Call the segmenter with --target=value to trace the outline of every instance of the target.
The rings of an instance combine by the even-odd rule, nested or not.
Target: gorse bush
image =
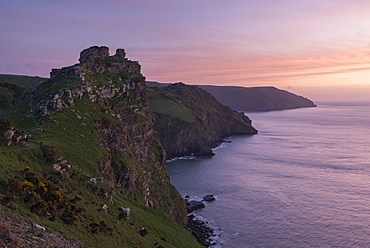
[[[76,195],[71,200],[65,192],[63,188],[63,183],[59,180],[52,180],[58,177],[63,177],[62,173],[56,172],[54,177],[49,175],[50,180],[42,179],[27,166],[23,171],[20,172],[21,177],[17,176],[1,182],[1,190],[6,194],[2,198],[1,203],[8,206],[11,202],[22,201],[27,204],[32,212],[55,221],[59,218],[66,224],[72,225],[79,219],[77,214],[82,212],[77,203],[81,200],[80,196]]]

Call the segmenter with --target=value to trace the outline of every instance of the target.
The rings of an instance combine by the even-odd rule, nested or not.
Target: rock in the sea
[[[214,196],[215,195],[209,194],[205,196],[204,195],[203,200],[208,202],[213,201],[215,201],[216,200]]]
[[[202,202],[194,200],[192,200],[187,202],[187,212],[190,213],[198,209],[205,208],[205,204]]]

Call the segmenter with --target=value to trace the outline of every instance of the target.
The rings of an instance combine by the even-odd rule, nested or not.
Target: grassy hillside
[[[70,177],[56,171],[47,163],[46,154],[42,147],[12,151],[0,151],[0,163],[2,169],[0,175],[1,191],[0,195],[2,207],[19,214],[31,221],[46,227],[48,231],[57,232],[85,247],[185,247],[201,247],[188,231],[182,228],[170,219],[165,213],[155,210],[112,191],[107,185],[99,181],[95,184],[89,182],[90,177],[72,169]],[[119,209],[121,207],[129,207],[131,211],[129,219],[125,219]],[[100,211],[102,204],[107,204],[108,212]],[[28,238],[36,237],[36,233],[29,233]],[[112,203],[106,197],[106,193],[112,196]]]
[[[194,237],[184,228],[186,215],[185,202],[175,188],[170,184],[163,149],[153,131],[153,118],[150,113],[146,95],[144,78],[140,73],[140,64],[125,58],[113,58],[108,55],[106,60],[87,62],[53,71],[53,77],[22,96],[16,105],[12,106],[0,122],[0,202],[3,208],[14,212],[29,220],[61,234],[87,247],[201,247]],[[124,213],[120,208],[130,208],[129,219]],[[94,46],[92,54],[100,53],[101,48]],[[33,146],[24,147],[24,141]],[[27,236],[35,236],[31,233]]]
[[[36,76],[15,75],[4,74],[0,74],[0,81],[6,81],[14,83],[24,87],[28,89],[33,88],[45,81],[48,79]]]
[[[154,129],[159,133],[160,139],[169,157],[181,156],[193,154],[200,155],[212,155],[211,149],[221,142],[226,137],[237,134],[256,134],[257,132],[252,126],[249,118],[242,114],[236,112],[218,102],[213,96],[198,87],[186,85],[182,83],[177,83],[164,87],[152,87],[148,88],[148,95],[151,111],[155,114],[156,118]]]
[[[150,208],[139,202],[140,196],[136,196],[133,190],[128,198],[123,196],[120,188],[113,188],[108,182],[115,178],[109,178],[111,173],[105,172],[103,182],[98,180],[95,185],[90,179],[102,176],[101,170],[110,155],[100,144],[98,137],[91,132],[94,127],[94,120],[101,118],[116,120],[111,111],[106,112],[99,106],[90,102],[86,99],[80,99],[72,110],[58,112],[47,118],[41,126],[33,129],[32,137],[29,141],[35,148],[15,150],[0,151],[1,174],[0,179],[0,197],[3,207],[20,214],[26,218],[45,227],[49,230],[60,233],[86,247],[201,247],[189,232],[178,225],[164,212]],[[62,173],[52,168],[52,164],[62,159],[66,161],[73,166],[66,173]],[[123,158],[127,167],[136,170],[136,173],[141,173],[137,163],[134,158],[127,156]],[[31,128],[27,123],[23,124],[22,113],[14,118],[15,122],[19,124],[20,129]],[[178,191],[170,184],[169,195],[173,198],[168,203],[175,201],[178,196]],[[120,207],[131,208],[130,219],[123,219]],[[44,183],[49,190],[41,193],[38,185]],[[28,189],[23,183],[32,181],[33,190]],[[100,209],[105,203],[108,207],[107,214]],[[154,162],[149,162],[147,166],[155,166]],[[169,200],[163,195],[163,201]],[[7,147],[4,142],[0,147]],[[56,196],[60,191],[60,199]],[[81,119],[75,117],[80,114]]]

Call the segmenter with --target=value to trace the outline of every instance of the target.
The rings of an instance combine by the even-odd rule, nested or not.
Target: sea
[[[260,132],[255,136],[234,136],[227,138],[226,142],[213,150],[216,155],[208,157],[185,157],[172,160],[167,163],[172,183],[183,196],[188,195],[192,198],[199,199],[208,194],[213,194],[217,200],[205,203],[206,207],[195,212],[196,217],[206,222],[214,228],[213,247],[366,247],[370,247],[370,103],[358,103],[322,102],[315,108],[303,108],[299,109],[245,114],[252,119],[254,127]]]

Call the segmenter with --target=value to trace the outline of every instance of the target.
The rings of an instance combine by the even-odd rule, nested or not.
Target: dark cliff
[[[301,96],[299,96],[287,91],[278,89],[274,87],[249,87],[227,86],[217,86],[203,85],[198,87],[200,87],[213,95],[222,103],[238,111],[268,111],[299,108],[310,107],[315,107],[316,105],[310,100]]]
[[[41,158],[34,164],[29,164],[31,170],[37,171],[38,178],[33,180],[39,184],[45,180],[50,180],[52,174],[59,173],[66,179],[52,181],[49,185],[58,184],[65,194],[78,193],[85,203],[86,214],[80,216],[75,212],[68,212],[72,217],[73,225],[87,233],[82,237],[91,247],[100,245],[92,240],[106,240],[106,242],[117,242],[125,247],[148,247],[154,244],[171,247],[198,247],[189,233],[177,227],[162,213],[164,212],[180,225],[184,226],[186,222],[186,204],[178,192],[170,183],[165,161],[165,153],[153,129],[154,119],[149,110],[145,80],[140,71],[140,63],[128,60],[123,49],[118,49],[115,55],[110,56],[108,47],[92,47],[81,52],[80,63],[69,67],[52,70],[50,79],[24,94],[5,116],[13,121],[18,130],[24,129],[25,137],[35,144],[35,148],[24,149],[0,153],[0,160],[5,161],[2,157],[15,153],[40,153]],[[131,205],[132,221],[121,223],[119,208]],[[54,219],[70,223],[65,214],[61,215],[56,214]],[[172,230],[181,240],[169,236]],[[96,238],[88,236],[95,232],[102,236]],[[103,205],[103,213],[97,211],[99,204]],[[19,166],[29,165],[19,160]],[[2,185],[7,185],[14,179],[8,179],[9,183],[5,181]],[[49,210],[52,216],[54,209],[51,205]],[[151,239],[142,238],[150,233]],[[105,218],[104,222],[96,222],[100,218]],[[75,233],[75,229],[71,229],[67,232]],[[47,226],[54,223],[45,221]],[[104,212],[108,212],[108,216],[104,217]],[[154,210],[147,210],[144,205]]]
[[[154,127],[159,134],[160,139],[169,157],[183,156],[192,154],[199,155],[212,155],[212,148],[216,146],[225,138],[232,135],[247,135],[256,134],[257,130],[251,125],[251,120],[242,113],[238,113],[223,105],[219,102],[210,94],[196,86],[191,86],[181,83],[177,83],[164,87],[152,87],[148,89],[149,102],[151,107],[151,111],[155,114],[156,119]]]

